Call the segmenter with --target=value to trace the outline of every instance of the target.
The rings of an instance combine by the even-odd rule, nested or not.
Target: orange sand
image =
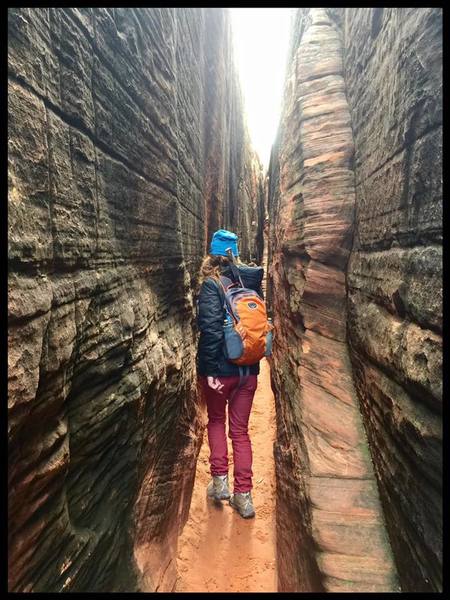
[[[176,591],[195,592],[273,592],[277,591],[275,532],[275,482],[273,452],[275,429],[274,400],[270,385],[270,367],[264,358],[261,362],[261,370],[250,419],[249,429],[253,452],[253,488],[252,493],[256,514],[256,518],[245,520],[224,501],[218,505],[206,498],[206,487],[210,479],[208,456],[209,452],[206,429],[198,463],[189,518],[179,539],[177,560],[178,572]],[[229,446],[230,480],[232,492],[232,455],[231,440],[228,439]]]

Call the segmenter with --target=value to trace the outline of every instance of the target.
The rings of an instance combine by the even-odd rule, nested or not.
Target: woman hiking
[[[238,259],[233,266],[226,252],[230,247],[234,257],[238,257],[237,235],[226,230],[219,230],[214,233],[210,247],[210,253],[204,257],[200,272],[201,285],[197,305],[197,321],[200,333],[197,356],[197,373],[206,401],[208,416],[207,430],[210,453],[209,457],[212,479],[207,488],[207,496],[218,501],[228,498],[230,504],[244,518],[255,517],[255,512],[251,495],[252,483],[252,450],[248,430],[248,424],[259,373],[259,361],[242,368],[227,359],[224,348],[224,308],[225,290],[219,276],[228,277],[232,282],[236,280],[236,266],[240,280],[244,287],[255,291],[263,299],[261,284],[264,271],[262,267],[247,266]],[[227,400],[228,406],[229,436],[232,442],[234,466],[234,493],[230,495],[228,479],[228,452],[225,426]]]

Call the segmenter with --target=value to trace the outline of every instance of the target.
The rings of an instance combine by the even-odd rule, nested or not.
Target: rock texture
[[[278,438],[275,447],[278,483],[279,591],[396,590],[442,590],[441,421],[441,201],[441,15],[438,9],[380,9],[298,9],[293,29],[283,115],[270,166],[269,199],[270,219],[269,294],[275,315],[273,385],[277,399]]]
[[[346,10],[342,26],[345,43],[345,72],[355,143],[355,173],[356,207],[354,244],[348,268],[349,338],[357,388],[360,397],[393,548],[403,589],[413,591],[442,591],[442,165],[442,10],[437,8],[379,9]]]
[[[262,166],[256,154],[251,148],[249,136],[242,115],[242,100],[237,71],[230,68],[232,61],[231,29],[224,28],[214,9],[206,13],[205,30],[208,36],[207,59],[205,63],[205,75],[204,122],[203,135],[205,162],[205,176],[204,193],[209,231],[213,232],[223,226],[227,228],[235,227],[240,233],[239,250],[243,257],[262,259],[263,245],[262,233],[264,196]],[[206,245],[205,252],[210,248]],[[210,241],[209,236],[205,240]]]
[[[230,24],[223,9],[17,8],[8,10],[9,155],[9,398],[9,591],[168,591],[174,586],[177,536],[187,517],[203,424],[195,389],[195,350],[193,298],[197,270],[210,234],[218,225],[235,228],[241,236],[244,261],[258,250],[246,224],[258,219],[258,166],[247,143],[230,48]],[[218,130],[209,119],[224,118]],[[228,174],[225,186],[219,173]]]
[[[270,211],[272,216],[270,273],[275,329],[273,365],[273,383],[277,399],[277,441],[275,445],[277,476],[277,533],[279,591],[397,591],[398,584],[356,392],[346,342],[346,268],[351,247],[355,199],[353,162],[354,146],[344,80],[341,40],[325,9],[307,9],[298,13],[285,91],[284,106],[278,141],[272,157]]]

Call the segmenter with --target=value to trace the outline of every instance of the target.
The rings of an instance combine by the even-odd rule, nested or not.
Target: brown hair
[[[215,255],[207,254],[203,259],[200,269],[199,280],[200,285],[207,277],[212,277],[219,280],[220,268],[227,266],[230,264],[229,258],[221,255]],[[235,259],[238,264],[242,264],[238,256]]]

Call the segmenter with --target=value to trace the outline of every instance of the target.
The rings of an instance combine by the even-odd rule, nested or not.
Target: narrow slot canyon
[[[230,11],[224,8],[8,8],[8,592],[442,592],[442,10],[437,8],[293,8],[280,119],[267,166],[252,147],[234,49]],[[196,355],[199,332],[196,317],[200,265],[218,228],[237,233],[241,261],[264,266],[263,294],[274,325],[273,353],[262,361],[248,429],[252,443],[254,519],[242,519],[225,500],[220,505],[205,496],[210,476],[206,407],[197,382]]]
[[[240,519],[226,502],[218,505],[206,497],[205,490],[210,479],[208,458],[209,452],[206,433],[197,464],[196,478],[188,520],[179,539],[177,592],[277,592],[276,547],[276,513],[275,474],[273,454],[273,444],[275,437],[275,416],[274,401],[270,385],[270,369],[267,360],[263,359],[256,392],[250,417],[249,430],[253,451],[254,503],[257,519]],[[232,448],[230,458],[230,470],[233,465]]]

